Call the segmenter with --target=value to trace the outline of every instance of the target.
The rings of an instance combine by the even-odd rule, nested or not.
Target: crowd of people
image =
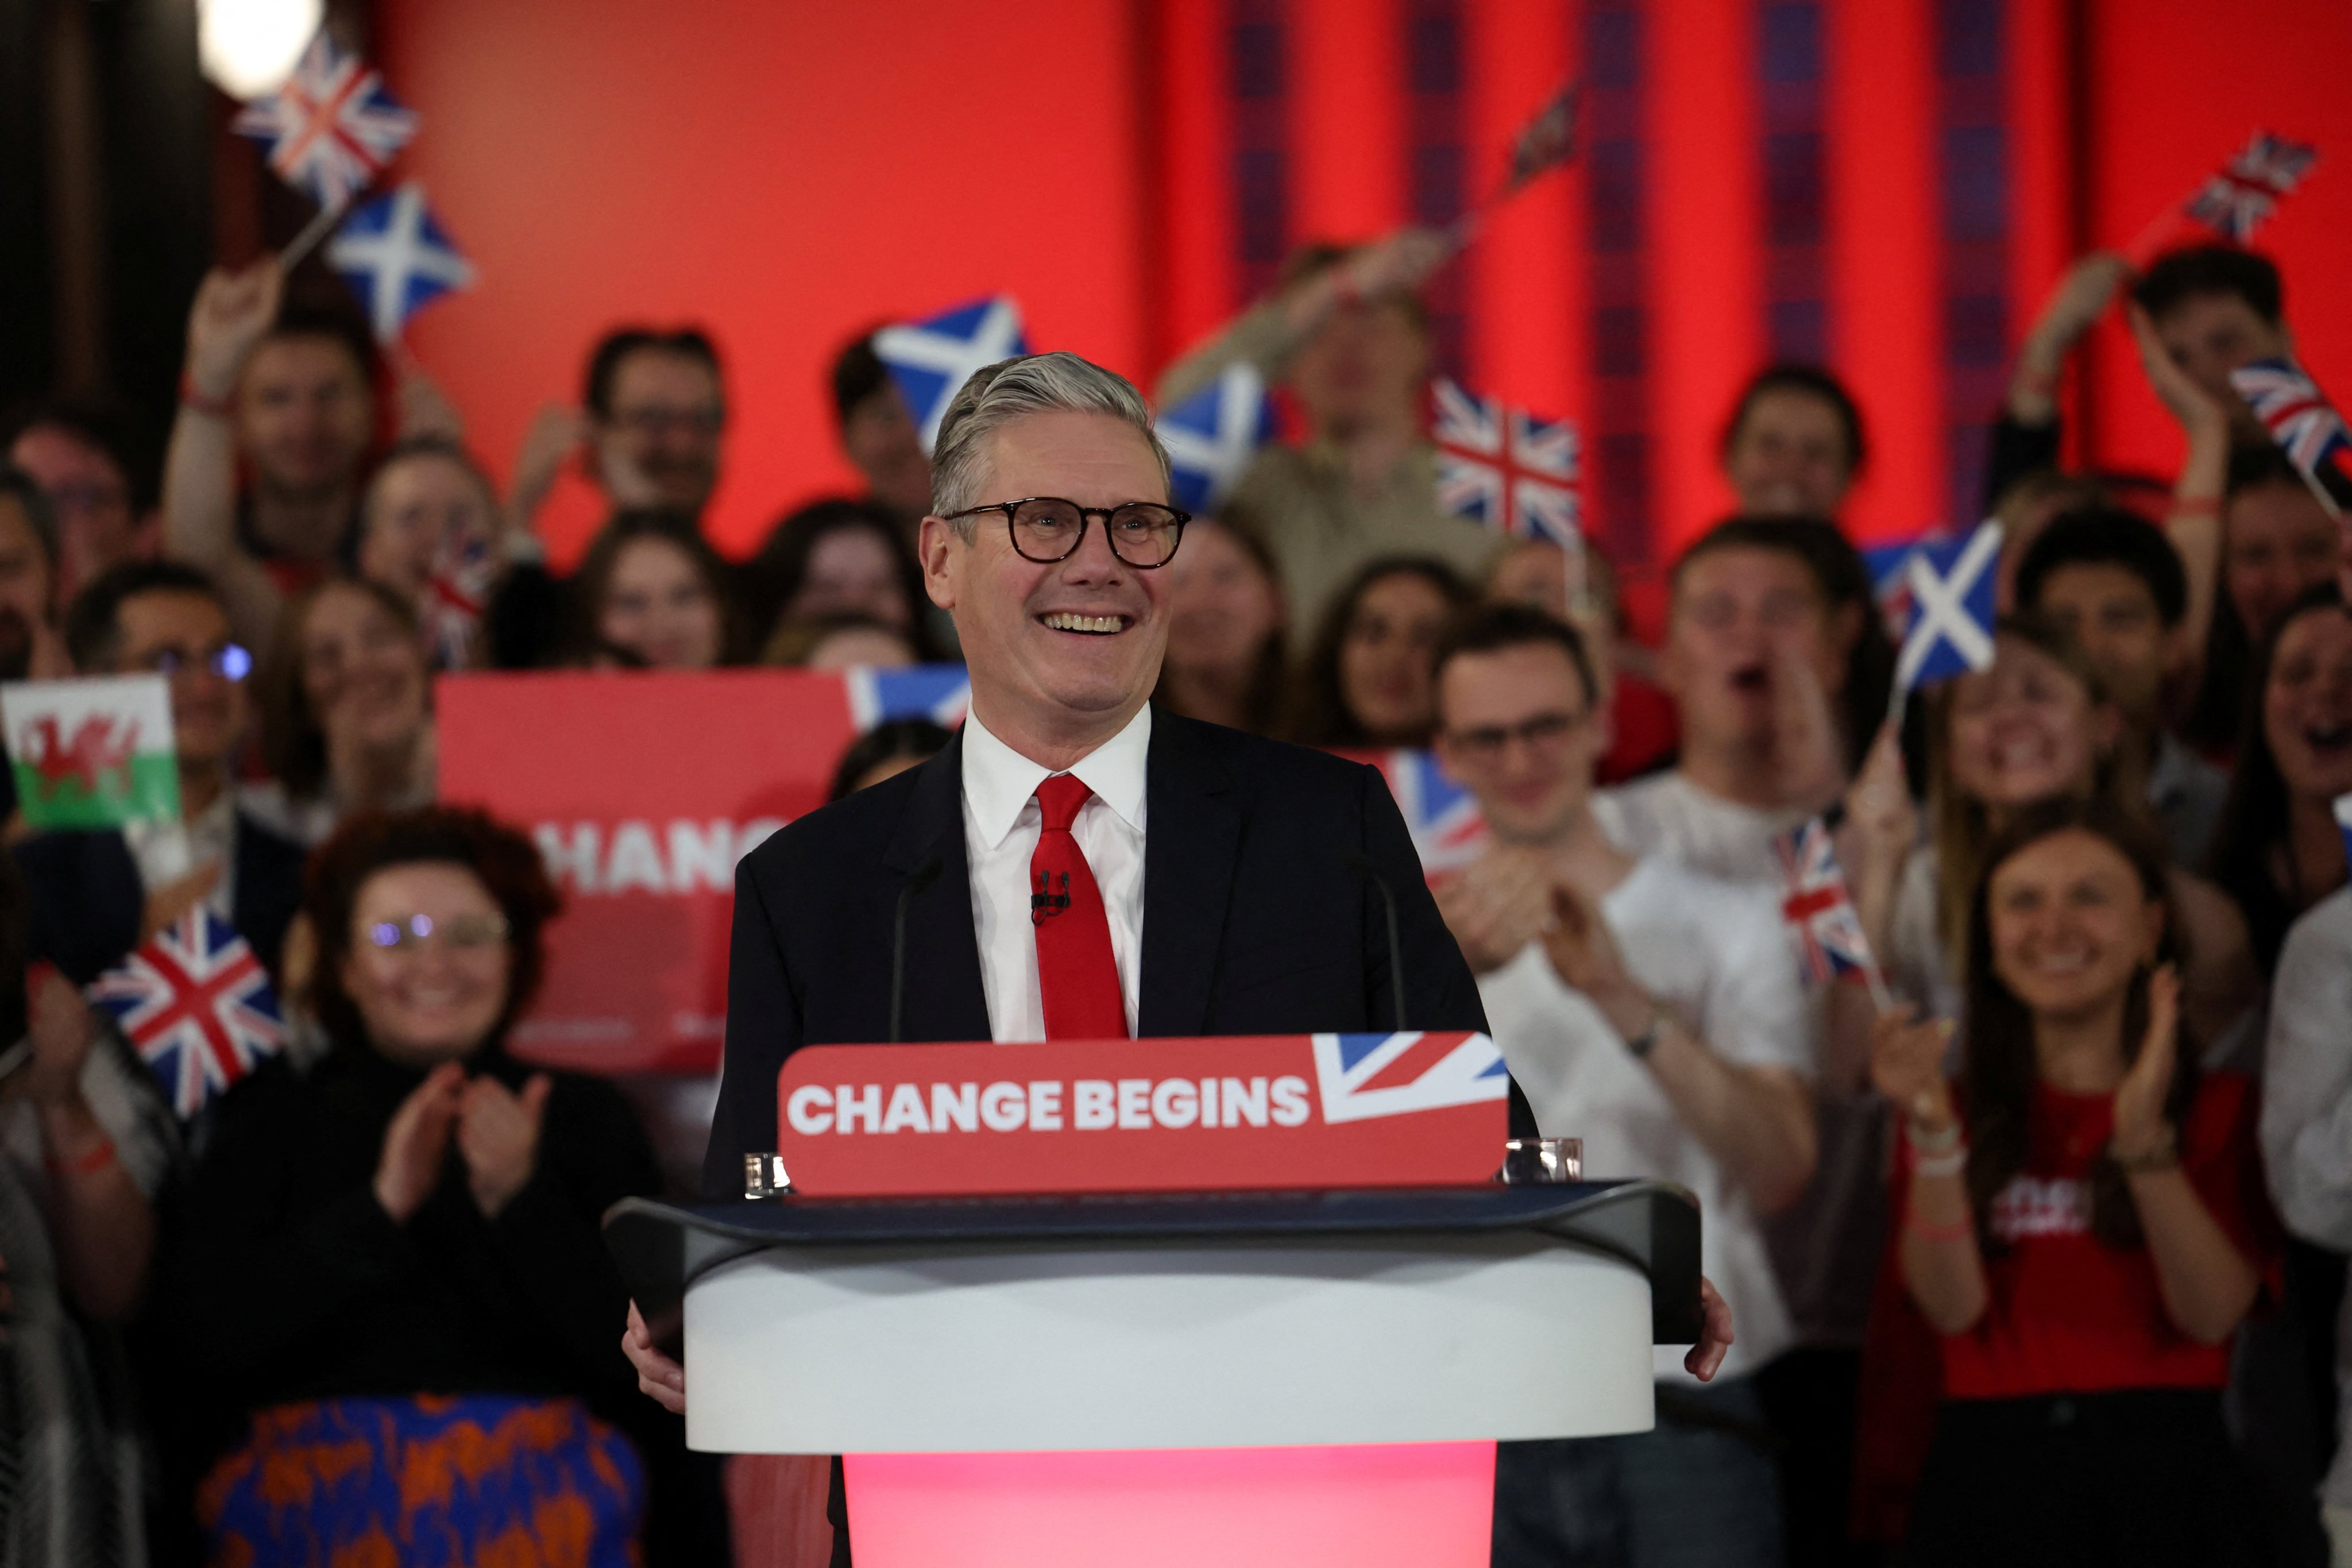
[[[2228,372],[2287,342],[2281,279],[2260,255],[2220,246],[2079,262],[2024,337],[1990,445],[1985,506],[2006,528],[1990,663],[1895,705],[1895,645],[1840,505],[1867,458],[1864,411],[1822,367],[1767,366],[1727,412],[1719,460],[1740,505],[1675,559],[1655,646],[1632,635],[1601,552],[1503,536],[1439,510],[1423,403],[1433,348],[1419,293],[1445,247],[1415,230],[1301,253],[1274,291],[1160,378],[1163,406],[1246,360],[1281,389],[1293,428],[1176,537],[1157,700],[1172,712],[1322,749],[1430,748],[1477,802],[1486,847],[1433,890],[1541,1130],[1583,1140],[1589,1173],[1675,1180],[1702,1202],[1705,1262],[1738,1329],[1722,1374],[1702,1384],[1661,1350],[1655,1431],[1501,1447],[1496,1563],[2352,1563],[2352,1447],[2338,1447],[2336,1366],[2352,1210],[2352,898],[2333,801],[2352,790],[2352,562],[2335,519],[2229,387]],[[12,834],[0,889],[0,1040],[28,1042],[0,1088],[0,1560],[35,1562],[727,1561],[786,1562],[793,1521],[755,1471],[686,1453],[680,1423],[642,1395],[617,1344],[626,1297],[596,1230],[611,1201],[663,1188],[663,1154],[614,1085],[519,1061],[504,1042],[538,985],[557,897],[528,837],[436,795],[433,682],[476,669],[895,667],[957,658],[957,629],[927,592],[931,464],[868,333],[830,367],[837,439],[867,488],[798,507],[744,560],[714,548],[701,519],[733,439],[720,350],[697,329],[616,329],[588,353],[579,398],[534,422],[503,492],[466,444],[463,418],[413,364],[394,374],[336,283],[263,263],[206,277],[192,306],[182,395],[159,457],[116,409],[43,402],[0,426],[0,678],[157,672],[169,679],[184,823]],[[233,923],[286,998],[289,1047],[184,1122],[81,987],[195,908]],[[2109,310],[2124,310],[2186,454],[2171,477],[2063,468],[2057,392],[2074,348]],[[1781,839],[1814,820],[1832,839],[1876,965],[1872,985],[1807,978],[1789,943]],[[533,520],[568,465],[601,489],[610,517],[569,573],[551,566]],[[839,762],[836,799],[935,756],[949,732],[904,720],[866,732]]]

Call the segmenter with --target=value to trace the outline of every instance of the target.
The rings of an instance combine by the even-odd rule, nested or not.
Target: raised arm
[[[2222,510],[2231,439],[2228,411],[2172,362],[2146,313],[2135,305],[2130,311],[2130,322],[2149,385],[2182,428],[2187,448],[2163,527],[2180,553],[2189,584],[2188,605],[2179,634],[2191,658],[2200,667],[2219,588],[2222,539]]]
[[[167,448],[162,500],[163,546],[168,554],[210,574],[226,599],[232,621],[247,636],[274,624],[278,595],[268,574],[240,545],[236,531],[236,448],[233,416],[237,383],[249,358],[277,319],[284,279],[274,258],[266,258],[238,273],[215,268],[201,281],[190,313],[183,393]]]

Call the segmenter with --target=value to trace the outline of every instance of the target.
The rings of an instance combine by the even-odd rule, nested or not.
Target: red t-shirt
[[[2113,1247],[2092,1234],[2089,1172],[2112,1131],[2112,1096],[2070,1094],[2037,1084],[2028,1163],[1995,1201],[1990,1227],[2008,1247],[1985,1262],[1990,1298],[1985,1314],[1972,1329],[1940,1340],[1944,1393],[1947,1398],[1990,1399],[2141,1388],[2221,1388],[2228,1377],[2230,1344],[2202,1345],[2183,1335],[2165,1310],[2153,1258],[2144,1247]],[[2242,1075],[2217,1073],[2203,1078],[2179,1136],[2182,1169],[2197,1194],[2243,1257],[2266,1277],[2274,1269],[2277,1233],[2262,1180],[2252,1085]],[[1897,1181],[1895,1214],[1907,1213],[1907,1181]]]

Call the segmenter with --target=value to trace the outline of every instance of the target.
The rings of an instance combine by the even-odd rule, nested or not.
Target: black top
[[[179,1215],[170,1310],[182,1334],[186,1368],[230,1411],[314,1398],[477,1393],[584,1396],[602,1412],[630,1419],[643,1402],[616,1345],[626,1310],[625,1289],[600,1238],[600,1215],[617,1200],[660,1191],[654,1152],[625,1101],[609,1084],[569,1074],[554,1074],[532,1177],[491,1220],[476,1207],[454,1140],[439,1186],[405,1226],[394,1223],[372,1191],[385,1131],[397,1108],[425,1076],[365,1048],[339,1047],[300,1079],[282,1060],[271,1062],[225,1099]],[[468,1068],[519,1089],[531,1071],[492,1047]]]
[[[1156,710],[1149,747],[1139,1034],[1149,1038],[1391,1029],[1486,1030],[1475,980],[1433,903],[1406,827],[1382,776],[1372,767]],[[983,1042],[991,1034],[973,922],[961,807],[961,734],[931,761],[793,822],[744,858],[737,870],[723,1082],[703,1175],[708,1196],[740,1197],[744,1154],[777,1151],[776,1074],[800,1045],[883,1042],[889,1037],[895,913],[906,889],[903,1039]],[[1383,900],[1360,867],[1367,862],[1394,899],[1405,982],[1405,1018],[1395,1017]],[[1513,1088],[1513,1125],[1531,1133],[1534,1121]]]

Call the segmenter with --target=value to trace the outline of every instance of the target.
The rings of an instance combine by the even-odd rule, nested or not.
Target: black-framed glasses
[[[1583,722],[1585,715],[1554,710],[1536,715],[1516,725],[1482,727],[1454,732],[1451,742],[1468,759],[1481,764],[1491,764],[1501,758],[1514,740],[1535,751],[1547,751],[1559,743]]]
[[[250,651],[235,642],[224,642],[200,651],[172,645],[149,651],[144,667],[169,679],[186,669],[205,668],[225,680],[240,683],[251,674],[255,662]]]
[[[1067,559],[1080,548],[1088,522],[1101,518],[1113,552],[1125,564],[1139,569],[1157,569],[1172,559],[1191,514],[1159,503],[1130,502],[1111,508],[1087,508],[1063,498],[1034,497],[969,508],[950,516],[948,521],[985,512],[999,512],[1005,516],[1013,547],[1023,558],[1037,563],[1055,563]]]

